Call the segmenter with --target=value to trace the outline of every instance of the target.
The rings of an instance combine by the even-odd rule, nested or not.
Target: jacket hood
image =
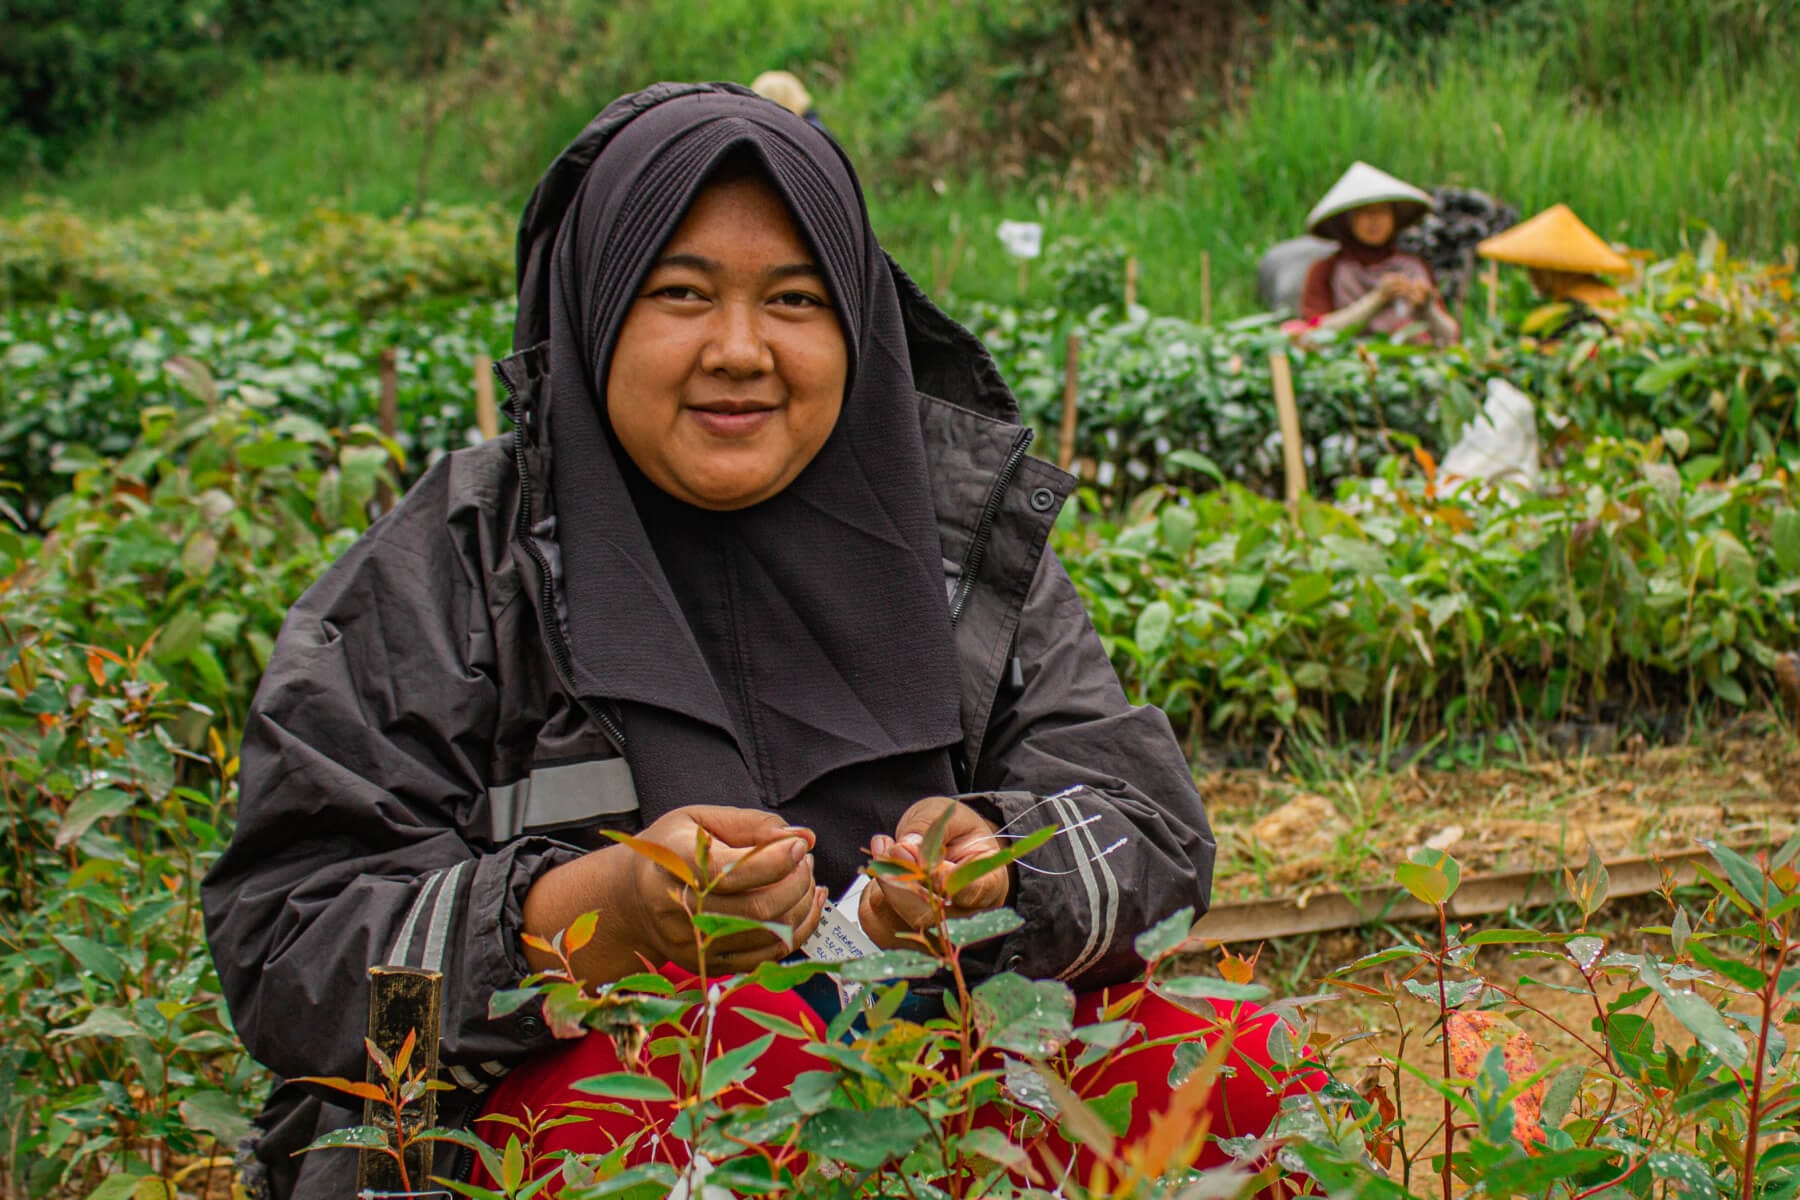
[[[517,309],[513,342],[514,352],[530,351],[548,339],[550,327],[550,269],[559,230],[595,160],[623,127],[648,110],[673,99],[703,93],[756,97],[754,92],[733,82],[659,83],[610,102],[552,162],[534,188],[521,217],[516,249]],[[899,295],[906,342],[917,389],[1008,424],[1020,423],[1019,408],[987,350],[973,334],[938,308],[890,256],[888,260]]]

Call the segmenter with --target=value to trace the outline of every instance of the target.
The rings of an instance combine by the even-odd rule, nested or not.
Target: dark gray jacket
[[[518,431],[439,461],[291,610],[253,704],[243,741],[239,825],[202,890],[208,934],[236,1027],[254,1057],[280,1075],[362,1076],[369,966],[395,962],[444,972],[442,1064],[459,1089],[439,1102],[448,1120],[465,1119],[491,1081],[553,1040],[531,1010],[490,1021],[488,998],[528,973],[518,942],[523,895],[541,873],[600,845],[599,828],[638,828],[637,803],[608,724],[605,697],[575,695],[561,617],[560,561],[547,481],[553,447],[540,438],[544,354],[541,344],[499,364]],[[1068,829],[1031,856],[1011,902],[1026,923],[991,954],[991,965],[1092,988],[1137,970],[1132,937],[1173,910],[1207,904],[1215,845],[1188,767],[1162,712],[1129,706],[1072,584],[1044,542],[1069,488],[1068,476],[1028,454],[1016,407],[980,342],[938,311],[896,267],[930,467],[962,682],[963,740],[957,760],[962,789],[1020,834],[1052,822]],[[319,1132],[353,1122],[348,1110],[284,1082],[270,1096],[259,1152],[276,1196],[349,1195],[355,1156],[340,1150],[289,1158]],[[584,664],[583,676],[604,678],[604,664]]]

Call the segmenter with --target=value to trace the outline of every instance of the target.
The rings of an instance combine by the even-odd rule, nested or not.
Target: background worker
[[[1311,266],[1301,295],[1300,317],[1309,329],[1370,333],[1389,336],[1418,323],[1424,326],[1413,338],[1448,345],[1461,337],[1458,324],[1445,308],[1431,270],[1423,260],[1396,248],[1395,237],[1433,207],[1429,194],[1367,164],[1355,162],[1308,215],[1308,229],[1314,236],[1337,242],[1339,249]]]

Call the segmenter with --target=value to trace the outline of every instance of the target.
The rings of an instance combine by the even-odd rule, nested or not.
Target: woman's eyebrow
[[[686,268],[709,274],[717,274],[723,271],[723,265],[717,261],[701,255],[690,253],[674,253],[659,258],[653,266],[653,270],[668,268]],[[780,280],[799,277],[811,277],[823,280],[823,272],[816,263],[808,261],[777,265],[763,271],[765,279]]]

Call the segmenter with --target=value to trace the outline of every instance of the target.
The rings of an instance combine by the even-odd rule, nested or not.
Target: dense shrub
[[[512,295],[514,216],[490,208],[458,207],[431,210],[409,219],[390,219],[320,207],[294,220],[272,221],[244,204],[222,209],[147,209],[133,217],[109,222],[91,221],[62,205],[31,206],[15,218],[0,218],[0,302],[11,305],[51,303],[87,308],[111,306],[235,314],[273,304],[313,306],[332,313],[369,313],[429,300]]]
[[[1082,336],[1076,454],[1101,490],[1125,497],[1157,481],[1199,483],[1207,469],[1270,495],[1282,493],[1281,450],[1268,356],[1279,349],[1291,358],[1310,479],[1316,494],[1328,494],[1343,478],[1368,475],[1383,457],[1413,444],[1447,448],[1478,408],[1487,378],[1506,378],[1535,398],[1543,443],[1550,446],[1573,429],[1647,441],[1665,434],[1680,453],[1704,457],[1734,473],[1771,458],[1800,458],[1800,310],[1795,310],[1791,268],[1735,262],[1711,239],[1701,251],[1652,264],[1627,307],[1606,326],[1583,325],[1550,340],[1538,336],[1570,315],[1566,306],[1522,307],[1511,319],[1522,331],[1471,331],[1471,343],[1442,351],[1373,341],[1318,341],[1298,348],[1265,318],[1216,327],[1140,313],[1121,318],[1111,305],[1077,317],[1054,309],[1018,310],[975,304],[965,314],[1015,388],[1024,412],[1052,448],[1060,429],[1066,332]],[[1212,460],[1197,473],[1193,452]]]
[[[134,0],[127,4],[98,0],[16,0],[0,12],[0,151],[8,162],[37,161],[54,168],[87,136],[163,113],[196,100],[231,77],[239,61],[224,45],[219,21],[224,0]]]
[[[178,416],[165,406],[142,411],[142,441],[121,459],[80,471],[50,513],[41,540],[0,519],[0,1197],[101,1195],[103,1200],[199,1194],[216,1155],[228,1161],[267,1080],[236,1043],[204,941],[197,902],[198,880],[229,838],[235,793],[236,730],[288,604],[363,528],[390,453],[366,430],[336,438],[302,417],[271,414],[250,389],[220,389],[196,368],[188,374],[202,404]]]
[[[162,405],[185,411],[196,403],[184,380],[182,356],[204,361],[225,388],[233,387],[286,414],[335,429],[378,420],[380,353],[396,351],[397,442],[407,459],[402,478],[411,480],[438,456],[477,437],[473,376],[479,354],[498,356],[510,343],[511,307],[489,302],[421,309],[378,318],[326,317],[283,309],[254,310],[237,319],[138,318],[119,310],[39,309],[18,310],[0,328],[0,475],[22,491],[12,501],[33,516],[66,486],[72,472],[127,453],[143,434],[143,411]]]
[[[1703,699],[1742,709],[1758,693],[1777,654],[1800,646],[1800,489],[1789,470],[1718,478],[1716,460],[1673,464],[1661,443],[1642,445],[1601,439],[1578,451],[1543,495],[1496,493],[1468,483],[1441,492],[1427,464],[1424,481],[1403,479],[1398,459],[1372,484],[1347,485],[1336,504],[1304,501],[1294,521],[1284,505],[1234,485],[1198,496],[1144,494],[1127,523],[1066,522],[1058,548],[1123,679],[1138,699],[1159,705],[1195,736],[1243,738],[1297,725],[1323,735],[1380,736],[1396,723],[1417,736],[1492,728],[1497,722],[1690,709]]]

